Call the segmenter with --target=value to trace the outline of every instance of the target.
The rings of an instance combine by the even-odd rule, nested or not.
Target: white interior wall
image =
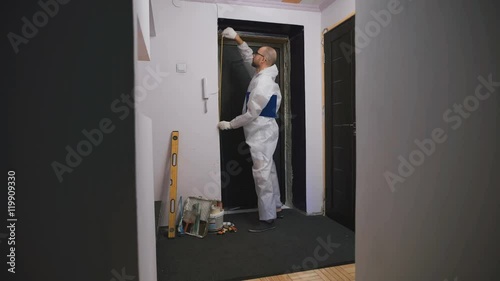
[[[136,129],[135,133],[136,149],[135,153],[136,163],[136,194],[137,216],[137,236],[139,280],[157,280],[156,253],[156,249],[154,203],[153,151],[152,134],[152,120],[146,116],[137,111],[135,115],[135,125]],[[137,20],[134,20],[134,34],[139,35],[134,37],[134,66],[136,74],[139,67],[139,57],[144,56],[145,50],[149,58],[149,51],[145,48],[146,44],[149,48],[149,0],[136,0],[133,2],[134,8],[134,15]],[[135,85],[140,85],[141,81],[141,77],[135,74]],[[131,95],[136,95],[136,92],[124,94]],[[146,27],[143,31],[139,29]],[[147,38],[147,43],[143,40]]]
[[[219,134],[217,127],[218,117],[218,100],[216,95],[211,95],[207,105],[208,113],[204,113],[204,103],[202,97],[202,78],[207,77],[209,92],[213,93],[217,91],[218,68],[217,61],[217,19],[215,6],[210,4],[176,1],[180,7],[175,7],[171,1],[151,1],[155,15],[155,25],[156,37],[151,38],[151,47],[152,57],[150,62],[139,62],[137,74],[142,94],[135,109],[152,119],[153,137],[154,200],[160,200],[162,189],[168,185],[167,164],[171,132],[175,130],[179,131],[178,184],[178,196],[202,196],[206,198],[221,199],[219,174],[220,167]],[[187,73],[176,73],[176,64],[187,64]]]
[[[204,114],[204,108],[201,96],[201,78],[208,77],[210,92],[217,92],[218,70],[217,17],[246,20],[303,25],[305,38],[305,51],[306,127],[308,136],[318,136],[322,133],[321,90],[321,14],[317,12],[306,12],[254,7],[223,5],[180,1],[174,2],[179,8],[169,1],[154,0],[152,3],[155,14],[156,37],[151,38],[151,51],[153,55],[150,63],[139,63],[137,75],[143,79],[149,75],[152,69],[164,73],[157,86],[145,91],[144,97],[138,104],[136,109],[153,120],[154,177],[155,181],[155,200],[160,200],[161,190],[166,183],[166,164],[170,134],[172,130],[180,130],[178,189],[178,196],[202,196],[209,198],[220,199],[220,166],[219,133],[216,127],[218,120],[218,105],[217,96],[213,95],[208,102],[208,113]],[[307,213],[321,213],[323,205],[323,170],[319,168],[323,160],[322,139],[317,137],[307,138]],[[176,63],[187,63],[187,73],[183,74],[176,73]]]
[[[138,250],[139,276],[139,280],[157,280],[155,232],[154,197],[153,162],[152,127],[152,120],[139,112],[135,115],[136,129],[136,163],[142,163],[136,166],[136,183],[137,207]]]
[[[350,15],[355,12],[355,0],[336,0],[330,5],[322,11],[321,16],[321,28],[322,30],[340,22]]]

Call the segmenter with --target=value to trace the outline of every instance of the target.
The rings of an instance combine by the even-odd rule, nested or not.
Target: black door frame
[[[298,25],[282,24],[218,18],[218,28],[220,32],[227,27],[231,27],[240,32],[247,32],[281,36],[288,36],[290,43],[288,44],[290,56],[289,65],[285,66],[289,71],[290,82],[285,79],[286,84],[289,84],[289,96],[291,101],[289,104],[289,111],[284,113],[291,119],[290,127],[291,131],[289,136],[293,145],[289,155],[285,155],[286,166],[290,168],[287,174],[293,173],[293,177],[287,177],[285,182],[287,190],[286,199],[287,205],[301,210],[306,211],[306,163],[305,159],[306,151],[305,128],[305,96],[304,73],[304,27]]]

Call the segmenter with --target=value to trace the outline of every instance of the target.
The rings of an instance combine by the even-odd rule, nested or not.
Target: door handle
[[[350,127],[355,129],[356,127],[356,123],[354,122],[355,123],[343,124],[339,124],[333,126],[335,127]]]

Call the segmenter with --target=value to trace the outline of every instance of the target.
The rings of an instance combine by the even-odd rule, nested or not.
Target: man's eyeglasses
[[[265,60],[266,58],[266,57],[258,52],[256,52],[252,54],[254,55],[252,56],[258,55],[262,56]]]

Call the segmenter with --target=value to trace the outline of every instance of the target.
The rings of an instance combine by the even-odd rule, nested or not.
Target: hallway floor
[[[355,264],[348,264],[346,265],[338,266],[307,271],[280,275],[248,280],[246,281],[312,281],[355,281]]]
[[[223,221],[229,221],[234,223],[238,229],[238,233],[228,233],[224,235],[209,234],[203,239],[190,236],[184,236],[171,239],[160,237],[157,241],[157,258],[158,280],[197,280],[201,281],[212,280],[242,280],[284,274],[292,277],[301,275],[291,274],[294,272],[303,274],[311,269],[324,268],[319,273],[328,276],[335,273],[340,269],[330,270],[325,270],[329,267],[350,264],[354,264],[354,232],[324,216],[307,216],[294,209],[288,209],[284,211],[285,218],[277,220],[277,229],[262,233],[251,233],[247,231],[254,221],[258,221],[258,213],[248,213],[225,215]]]

